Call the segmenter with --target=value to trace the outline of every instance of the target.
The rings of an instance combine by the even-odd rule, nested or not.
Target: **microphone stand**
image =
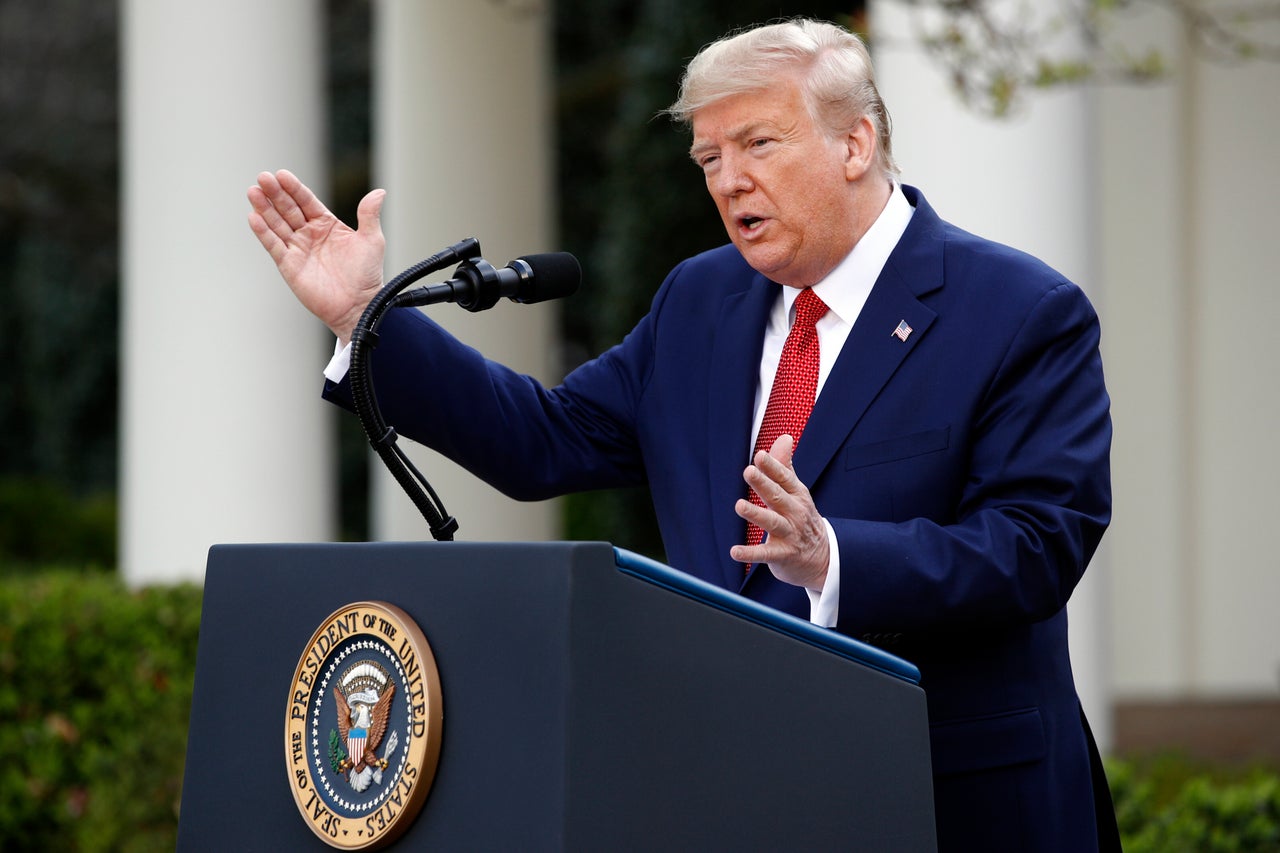
[[[438,496],[425,478],[396,443],[397,433],[382,417],[373,389],[370,376],[369,357],[378,340],[377,329],[386,310],[393,305],[400,292],[419,279],[452,264],[480,257],[480,246],[475,238],[467,238],[416,264],[389,281],[369,303],[352,333],[349,375],[356,411],[369,442],[381,460],[427,521],[434,539],[438,541],[451,541],[458,526],[457,520],[448,514]]]

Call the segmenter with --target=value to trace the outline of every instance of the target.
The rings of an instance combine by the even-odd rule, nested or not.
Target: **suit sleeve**
[[[520,500],[539,500],[575,491],[643,484],[645,473],[636,435],[637,410],[652,371],[653,317],[660,310],[665,289],[656,296],[653,309],[621,343],[570,373],[561,384],[549,389],[533,378],[489,359],[459,341],[420,311],[396,309],[385,314],[372,360],[371,378],[384,419],[401,434],[440,452],[508,496]],[[353,410],[348,376],[340,383],[326,383],[325,398]]]
[[[1064,283],[1047,291],[1014,333],[998,367],[975,406],[967,471],[956,472],[962,483],[953,517],[923,516],[897,523],[829,518],[840,545],[842,573],[838,629],[850,634],[984,627],[1045,619],[1062,610],[1110,520],[1110,417],[1099,352],[1099,324],[1091,305],[1076,286]]]

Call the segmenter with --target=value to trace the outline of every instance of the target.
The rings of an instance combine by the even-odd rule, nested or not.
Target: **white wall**
[[[1198,192],[1192,203],[1199,212],[1192,321],[1201,329],[1201,354],[1196,375],[1198,430],[1195,451],[1198,514],[1205,529],[1194,553],[1199,579],[1203,652],[1195,687],[1216,693],[1267,689],[1274,695],[1280,685],[1280,556],[1270,529],[1280,511],[1276,485],[1280,480],[1280,349],[1275,330],[1280,321],[1280,212],[1280,64],[1260,63],[1241,73],[1219,66],[1201,66],[1198,84],[1196,160],[1177,176],[1194,175]]]
[[[1130,23],[1129,37],[1156,46],[1177,65],[1169,81],[1149,87],[1109,87],[1100,92],[1102,254],[1110,325],[1110,381],[1117,400],[1114,667],[1118,697],[1276,695],[1280,668],[1280,561],[1269,531],[1279,511],[1280,458],[1274,444],[1280,431],[1280,348],[1271,329],[1280,319],[1280,242],[1276,238],[1280,167],[1275,140],[1280,137],[1280,65],[1264,62],[1228,66],[1196,60],[1170,19],[1151,13]]]

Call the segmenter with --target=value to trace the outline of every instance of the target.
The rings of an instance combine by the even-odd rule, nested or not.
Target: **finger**
[[[249,226],[261,244],[278,264],[287,252],[288,248],[287,240],[292,233],[279,217],[264,191],[258,184],[248,188],[247,195],[252,208],[248,216]]]
[[[768,532],[770,526],[778,515],[773,511],[744,499],[738,499],[735,505],[735,511],[738,516]]]
[[[730,558],[736,562],[753,565],[758,564],[764,564],[769,562],[765,545],[753,546],[738,544],[731,547],[730,552]]]
[[[381,236],[380,215],[386,194],[385,190],[375,189],[364,196],[357,207],[357,228],[362,233],[368,233],[373,236]]]
[[[769,529],[776,514],[744,499],[739,499],[735,505],[735,512],[742,518],[756,524],[768,535],[761,543],[754,546],[739,542],[730,548],[730,556],[736,561],[747,563],[766,563],[773,550],[770,546],[773,534]]]
[[[311,220],[333,215],[316,196],[306,184],[298,181],[298,177],[287,169],[280,169],[275,175],[284,191],[288,193],[289,197],[293,202],[291,210],[296,210],[298,215],[302,216],[302,224],[295,224],[293,218],[289,218],[289,223],[295,227],[300,228]]]
[[[778,508],[786,499],[802,499],[807,493],[807,489],[795,473],[794,469],[784,465],[774,457],[762,451],[757,454],[755,462],[744,474],[747,481],[766,504]]]
[[[790,495],[799,496],[808,491],[790,464],[786,464],[771,454],[761,451],[756,454],[754,466],[767,478],[778,485],[783,491]]]
[[[271,198],[271,194],[281,192],[268,172],[259,177],[259,184],[249,188],[247,195],[253,208],[250,218],[250,224],[264,246],[278,263],[295,238],[295,230],[280,214]],[[267,231],[274,236],[275,240],[269,240],[266,235]]]
[[[784,433],[777,438],[769,449],[769,455],[778,460],[784,465],[789,467],[791,466],[796,442],[794,438],[789,434]]]
[[[295,232],[305,227],[308,221],[328,215],[328,211],[307,186],[288,170],[279,170],[265,183],[260,175],[259,183],[279,214]]]
[[[788,550],[778,546],[777,538],[766,538],[761,544],[753,546],[742,544],[734,544],[730,550],[730,556],[734,561],[746,564],[775,564],[785,561],[788,556]]]
[[[770,454],[762,450],[757,453],[753,460],[754,467],[765,476],[774,481],[781,482],[791,470]]]
[[[261,244],[267,251],[274,261],[278,264],[283,257],[287,250],[284,244],[279,237],[271,228],[260,213],[255,210],[248,213],[248,223],[251,229]]]
[[[787,513],[797,511],[798,507],[790,504],[784,507],[763,507],[741,498],[735,505],[735,512],[743,519],[759,528],[767,535],[757,548],[764,547],[764,551],[754,553],[753,560],[770,562],[793,551],[795,546],[793,541],[797,534],[798,526],[797,519]]]
[[[282,185],[276,175],[270,172],[263,172],[258,175],[256,188],[251,187],[249,193],[251,203],[267,224],[286,244],[290,242],[294,233],[305,226],[306,222],[293,196]]]
[[[783,508],[783,503],[790,498],[789,493],[782,483],[770,476],[762,467],[753,465],[748,467],[744,472],[744,478],[749,486],[760,498],[766,507],[780,512]]]
[[[731,556],[736,560],[748,563],[773,563],[794,556],[796,549],[794,538],[797,532],[797,526],[793,520],[782,513],[762,507],[744,499],[739,499],[735,504],[735,512],[740,517],[762,529],[767,535],[760,544],[753,546],[742,544],[731,547]]]

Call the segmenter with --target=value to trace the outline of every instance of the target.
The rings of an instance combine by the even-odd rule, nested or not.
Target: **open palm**
[[[247,193],[252,209],[248,224],[277,265],[278,270],[297,298],[345,343],[368,302],[381,286],[385,240],[380,227],[380,211],[386,193],[377,189],[365,196],[358,206],[356,231],[339,221],[293,173],[283,170],[275,173],[263,172]]]

